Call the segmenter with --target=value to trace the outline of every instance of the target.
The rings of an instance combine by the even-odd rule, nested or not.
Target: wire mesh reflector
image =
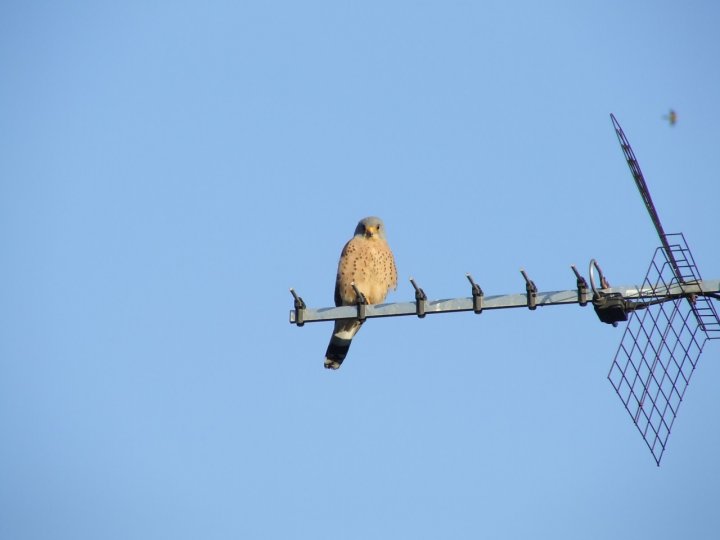
[[[709,298],[701,296],[694,298],[682,297],[653,305],[645,309],[631,312],[626,329],[608,375],[609,379],[659,465],[677,412],[706,340],[713,337],[719,337],[720,327],[720,321]],[[670,256],[663,247],[657,249],[643,284],[643,289],[655,291],[701,279],[682,234],[667,235]]]

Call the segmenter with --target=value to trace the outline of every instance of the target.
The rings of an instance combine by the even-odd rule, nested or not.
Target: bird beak
[[[366,236],[369,237],[375,236],[377,233],[377,227],[376,227],[371,226],[366,228]]]

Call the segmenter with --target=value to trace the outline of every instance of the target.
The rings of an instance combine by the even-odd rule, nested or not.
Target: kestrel
[[[353,284],[365,298],[367,304],[375,304],[383,302],[390,288],[397,289],[397,273],[393,254],[386,240],[385,228],[381,219],[377,217],[366,217],[358,223],[353,238],[348,241],[342,251],[339,261],[335,289],[335,306],[356,304],[358,300]],[[334,330],[327,349],[324,364],[325,368],[338,369],[347,355],[352,339],[359,330],[363,322],[356,319],[335,320]]]

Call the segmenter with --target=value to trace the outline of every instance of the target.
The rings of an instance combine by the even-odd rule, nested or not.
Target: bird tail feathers
[[[349,350],[352,339],[359,330],[362,324],[360,321],[352,320],[354,321],[336,321],[334,331],[329,343],[325,356],[324,367],[330,369],[338,369],[344,360]]]

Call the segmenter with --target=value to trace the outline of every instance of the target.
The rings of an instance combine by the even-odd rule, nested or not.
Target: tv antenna
[[[720,320],[711,299],[720,300],[718,291],[705,290],[703,294],[690,293],[688,287],[702,282],[699,271],[683,235],[665,233],[641,170],[630,145],[615,116],[611,114],[612,123],[636,184],[662,244],[656,251],[644,280],[642,290],[654,293],[660,290],[679,289],[681,294],[667,296],[665,301],[651,305],[641,313],[632,312],[611,367],[608,377],[659,466],[677,412],[707,339],[720,339]]]
[[[488,310],[523,307],[533,311],[539,307],[576,304],[584,306],[591,302],[600,321],[616,326],[627,320],[627,326],[607,376],[659,466],[679,407],[705,344],[708,340],[720,338],[720,320],[712,299],[720,301],[720,280],[702,280],[690,250],[682,233],[665,233],[639,165],[630,145],[615,116],[610,114],[612,122],[631,172],[660,240],[642,285],[610,286],[596,260],[591,260],[589,267],[589,284],[574,265],[570,267],[576,279],[576,288],[560,291],[540,292],[525,270],[520,270],[525,283],[525,293],[487,296],[470,274],[465,274],[471,289],[471,297],[436,300],[429,300],[425,292],[414,279],[409,278],[416,294],[413,302],[368,305],[360,302],[355,305],[310,309],[293,288],[289,289],[294,299],[294,309],[290,311],[290,323],[299,326],[312,322],[414,315],[421,319],[430,314],[470,311],[480,314]]]

